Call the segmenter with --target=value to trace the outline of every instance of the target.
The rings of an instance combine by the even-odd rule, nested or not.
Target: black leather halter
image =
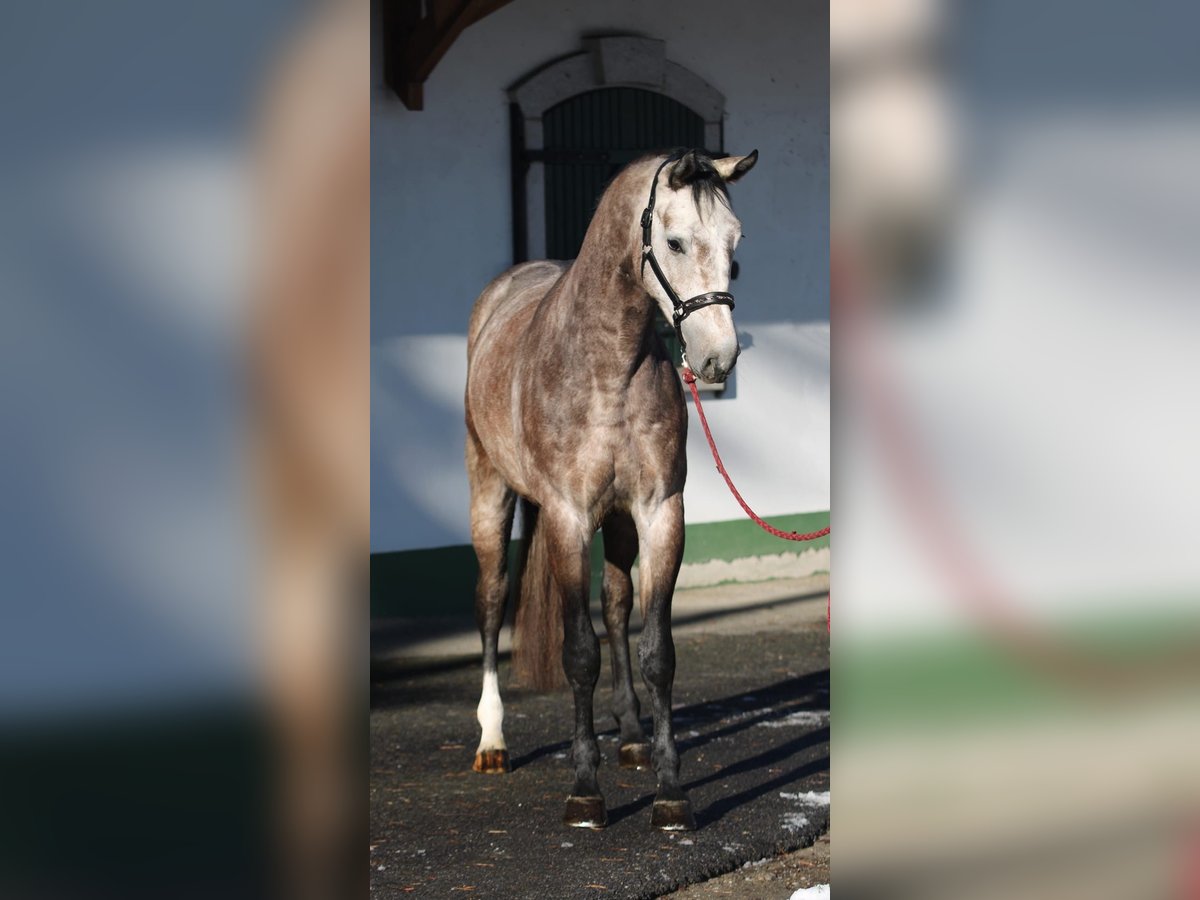
[[[648,204],[642,214],[641,221],[643,246],[641,271],[644,279],[645,262],[649,261],[653,272],[673,305],[673,324],[683,352],[686,366],[686,345],[681,328],[682,322],[692,313],[707,306],[718,304],[725,305],[733,310],[735,304],[733,295],[726,292],[707,292],[683,301],[670,284],[654,254],[651,242],[651,234],[658,178],[664,168],[669,164],[677,161],[683,157],[685,153],[678,153],[669,157],[660,164],[653,178],[649,195]]]

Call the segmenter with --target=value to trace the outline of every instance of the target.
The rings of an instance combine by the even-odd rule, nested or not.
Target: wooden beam
[[[422,16],[422,0],[383,0],[384,71],[386,83],[395,91],[407,108],[417,110],[423,109],[423,84],[460,34],[469,26],[506,5],[510,0],[427,0],[426,15]]]
[[[431,15],[426,16],[412,33],[409,38],[405,53],[409,80],[425,81],[459,35],[471,23],[466,15],[472,4],[472,0],[429,0],[434,4]]]
[[[475,0],[471,4],[471,24],[480,20],[497,11],[512,2],[512,0]]]
[[[405,87],[408,82],[406,68],[407,60],[403,51],[413,30],[420,23],[422,15],[422,0],[379,0],[382,4],[381,18],[384,79],[386,84],[394,90],[407,107],[412,108],[406,95]]]
[[[412,82],[404,81],[392,86],[407,109],[414,111],[420,111],[424,109],[423,96],[423,82]]]
[[[444,30],[453,17],[459,12],[459,8],[469,4],[469,0],[428,0],[428,14],[427,19],[431,20],[435,32]]]

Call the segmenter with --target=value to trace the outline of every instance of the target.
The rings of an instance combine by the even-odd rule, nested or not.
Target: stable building
[[[697,146],[717,155],[760,151],[759,165],[730,191],[746,235],[735,257],[736,322],[743,353],[727,385],[704,393],[706,410],[728,469],[749,502],[780,527],[808,531],[829,524],[828,11],[826,4],[777,2],[659,4],[624,1],[598,3],[525,0],[393,0],[373,8],[371,299],[372,610],[375,616],[449,613],[470,607],[473,589],[462,399],[466,369],[466,327],[473,303],[487,282],[516,261],[574,257],[604,185],[626,163],[650,151]],[[688,439],[689,474],[685,497],[688,532],[681,586],[804,574],[828,570],[828,538],[806,545],[784,544],[746,520],[715,469],[694,411]]]

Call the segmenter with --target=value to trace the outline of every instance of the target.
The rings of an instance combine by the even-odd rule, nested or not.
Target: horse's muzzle
[[[703,380],[709,383],[724,383],[736,363],[741,348],[736,348],[732,354],[713,353],[707,356],[701,364],[698,373]]]

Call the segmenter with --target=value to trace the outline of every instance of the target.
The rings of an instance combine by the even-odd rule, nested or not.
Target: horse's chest
[[[557,496],[601,516],[613,508],[626,508],[648,497],[664,495],[682,487],[682,457],[683,417],[671,398],[646,400],[645,392],[635,398],[604,391],[525,394],[538,399],[524,406],[521,417],[526,481],[532,499],[541,503],[540,496]]]
[[[576,497],[593,508],[625,508],[648,495],[660,493],[663,486],[676,480],[676,459],[672,448],[675,440],[658,440],[657,428],[645,424],[622,421],[600,425],[589,430],[591,437],[578,457],[578,476],[574,484]]]

